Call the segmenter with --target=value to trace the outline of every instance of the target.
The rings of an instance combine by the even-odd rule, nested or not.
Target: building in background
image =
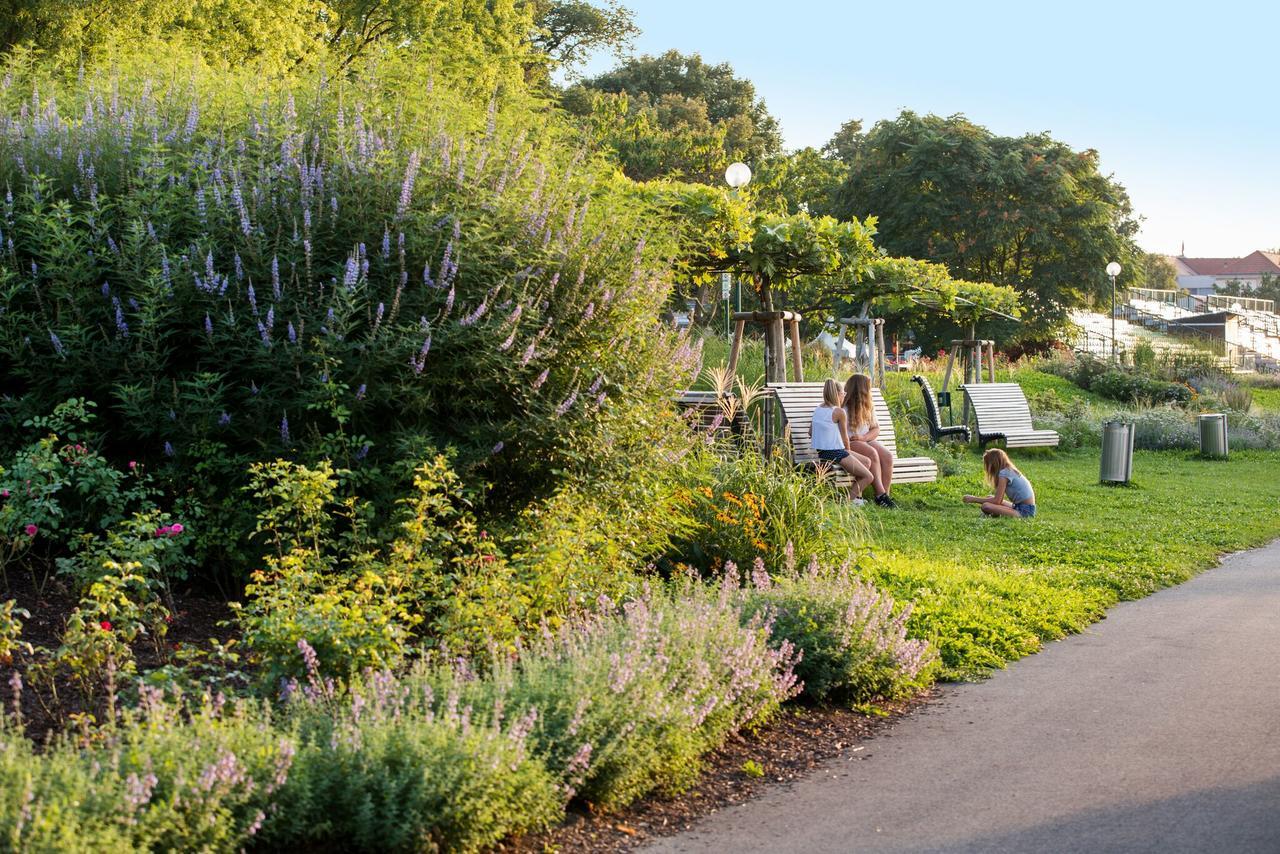
[[[1262,281],[1263,275],[1280,276],[1280,253],[1256,251],[1241,258],[1190,258],[1183,256],[1176,256],[1169,259],[1175,268],[1178,286],[1196,295],[1207,295],[1215,293],[1217,287],[1232,282],[1238,282],[1247,289],[1256,289]]]

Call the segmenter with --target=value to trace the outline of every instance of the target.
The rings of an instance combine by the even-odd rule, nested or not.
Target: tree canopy
[[[997,136],[962,116],[923,116],[907,111],[894,120],[879,122],[860,142],[837,206],[838,214],[851,217],[877,216],[879,224],[878,240],[888,253],[941,262],[956,277],[1013,286],[1024,294],[1038,333],[1061,323],[1070,307],[1084,303],[1103,290],[1105,264],[1118,259],[1131,276],[1140,266],[1141,255],[1133,240],[1138,225],[1124,187],[1099,171],[1097,151],[1077,151],[1043,133],[1014,137]]]
[[[725,166],[737,159],[754,164],[781,151],[782,140],[778,123],[758,97],[751,81],[738,77],[727,63],[709,65],[697,54],[686,55],[673,50],[658,56],[644,56],[626,61],[614,70],[574,85],[564,94],[563,105],[572,113],[593,119],[596,137],[615,150],[624,172],[636,181],[669,178],[714,183]]]

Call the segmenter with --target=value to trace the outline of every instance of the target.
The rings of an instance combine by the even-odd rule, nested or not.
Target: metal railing
[[[1239,312],[1274,314],[1275,304],[1273,300],[1222,294],[1213,294],[1205,297],[1206,305],[1212,310],[1233,310]]]
[[[1237,371],[1280,372],[1280,360],[1224,338],[1220,338],[1186,323],[1151,313],[1129,303],[1118,308],[1118,313],[1130,323],[1139,323],[1148,328],[1170,335],[1193,340],[1202,349],[1221,359],[1232,369]]]

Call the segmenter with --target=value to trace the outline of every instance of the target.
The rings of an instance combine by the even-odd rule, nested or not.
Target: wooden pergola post
[[[764,325],[767,342],[766,346],[765,383],[787,382],[787,369],[784,351],[784,327],[790,331],[792,372],[797,382],[803,381],[803,363],[799,332],[800,314],[788,311],[754,311],[733,313],[732,317],[735,323],[734,335],[727,369],[732,377],[736,371],[747,322]],[[765,393],[764,438],[766,456],[772,453],[774,417],[773,395]]]
[[[833,366],[833,377],[838,371],[839,362],[847,336],[847,330],[851,325],[854,329],[855,369],[860,368],[857,354],[863,352],[867,354],[866,370],[874,387],[883,387],[885,380],[886,348],[884,334],[884,318],[860,317],[839,319],[840,331],[837,344],[837,354]]]

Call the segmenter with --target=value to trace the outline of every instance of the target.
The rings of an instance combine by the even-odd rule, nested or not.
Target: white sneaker
[[[866,499],[856,497],[852,499],[852,503],[856,506],[863,506],[867,504]]]

